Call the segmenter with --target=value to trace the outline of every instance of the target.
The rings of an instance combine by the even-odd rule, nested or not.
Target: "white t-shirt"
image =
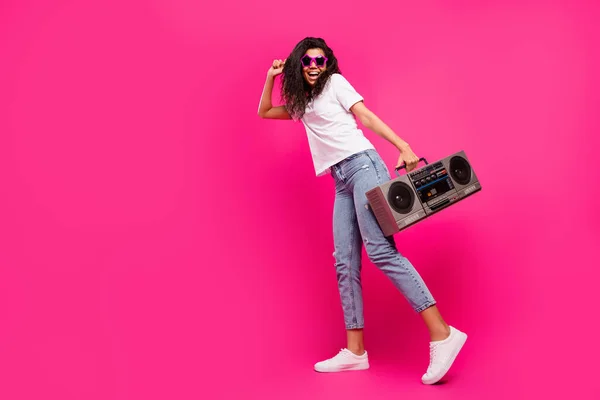
[[[340,161],[351,155],[364,150],[375,148],[358,127],[356,120],[350,109],[356,103],[364,99],[341,74],[336,73],[331,75],[321,94],[307,105],[305,113],[301,119],[305,127],[311,152],[315,170],[317,176],[325,175],[330,172],[329,168]]]

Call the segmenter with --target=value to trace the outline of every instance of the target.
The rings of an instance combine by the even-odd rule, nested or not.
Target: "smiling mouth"
[[[320,74],[321,73],[314,71],[316,72],[309,72],[307,73],[309,77],[313,78],[317,78]]]

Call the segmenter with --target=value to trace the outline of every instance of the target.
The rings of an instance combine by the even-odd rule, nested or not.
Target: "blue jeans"
[[[368,203],[365,192],[391,179],[388,169],[379,155],[375,150],[370,149],[355,154],[331,167],[331,174],[335,182],[336,190],[333,215],[334,253],[336,273],[343,311],[346,329],[364,328],[363,306],[361,276],[361,256],[363,242],[370,261],[384,273],[404,296],[416,312],[420,312],[436,303],[423,280],[409,260],[398,252],[393,236],[385,237]]]

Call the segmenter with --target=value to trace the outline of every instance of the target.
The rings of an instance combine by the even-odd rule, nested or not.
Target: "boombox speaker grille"
[[[404,182],[395,182],[389,187],[388,194],[388,201],[390,205],[397,213],[402,214],[408,214],[412,209],[415,199],[412,189]]]
[[[469,183],[471,179],[471,169],[470,165],[464,158],[459,156],[456,156],[451,158],[449,165],[450,169],[450,173],[453,179],[461,185],[465,185]]]

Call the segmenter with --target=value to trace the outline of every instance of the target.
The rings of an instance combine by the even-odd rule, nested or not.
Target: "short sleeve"
[[[334,92],[337,99],[345,110],[349,111],[352,106],[358,102],[364,100],[362,96],[358,93],[345,77],[340,74],[336,73],[331,76],[331,82],[333,86]]]

